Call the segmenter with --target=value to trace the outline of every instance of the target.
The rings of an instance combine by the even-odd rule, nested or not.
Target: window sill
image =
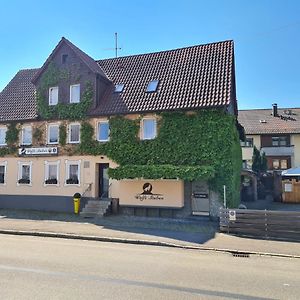
[[[101,143],[109,142],[109,139],[105,140],[96,140]]]
[[[17,181],[17,186],[28,186],[32,187],[32,183],[27,184],[25,183],[18,183]]]
[[[55,184],[48,184],[44,183],[44,187],[54,186],[55,187],[59,187],[59,183]]]

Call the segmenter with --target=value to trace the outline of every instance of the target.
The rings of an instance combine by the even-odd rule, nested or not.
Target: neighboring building
[[[258,150],[262,151],[266,154],[269,171],[282,170],[300,166],[300,108],[278,108],[274,103],[272,109],[264,109],[240,110],[238,118],[240,124],[244,127],[246,136],[246,141],[241,143],[244,168],[251,168],[252,164],[253,147],[256,146]]]
[[[209,182],[219,193],[226,184],[229,204],[234,205],[238,202],[240,167],[240,150],[237,146],[239,142],[236,126],[237,106],[236,102],[233,42],[228,41],[167,51],[95,61],[65,38],[62,38],[42,67],[38,69],[20,70],[0,94],[0,194],[0,207],[24,208],[60,211],[72,211],[72,195],[77,192],[83,195],[83,200],[90,198],[118,198],[123,212],[152,215],[189,214],[200,211],[216,211],[218,207],[217,196],[209,187]]]

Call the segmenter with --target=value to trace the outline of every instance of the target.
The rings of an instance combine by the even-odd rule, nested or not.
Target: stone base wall
[[[30,196],[26,195],[20,196],[22,195],[0,195],[0,209],[10,209],[29,210],[46,211],[59,212],[74,213],[74,208],[73,197],[61,196],[30,195]],[[80,209],[82,209],[88,200],[82,197],[80,205]]]

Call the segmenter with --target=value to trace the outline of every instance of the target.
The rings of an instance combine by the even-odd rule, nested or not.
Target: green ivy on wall
[[[9,123],[7,127],[6,138],[6,142],[9,147],[16,146],[19,140],[19,134],[20,130],[19,125],[18,127],[16,123]]]
[[[33,143],[36,144],[41,144],[42,142],[43,132],[41,128],[37,127],[33,129]]]
[[[240,173],[242,162],[238,132],[235,125],[235,117],[228,115],[221,111],[215,110],[208,110],[189,115],[182,113],[161,113],[158,123],[159,130],[157,138],[153,140],[140,140],[138,136],[140,120],[130,120],[123,117],[114,117],[110,119],[110,142],[100,143],[95,141],[93,127],[85,121],[81,127],[81,143],[78,150],[83,154],[100,155],[106,155],[120,165],[117,169],[109,169],[109,175],[114,179],[137,178],[157,179],[162,178],[177,178],[190,181],[197,180],[208,180],[211,188],[222,194],[224,184],[227,188],[227,195],[229,206],[234,207],[239,203],[240,181]]]
[[[58,69],[54,63],[50,63],[47,68],[47,70],[43,73],[36,96],[37,104],[37,108],[40,116],[44,119],[49,120],[47,119],[82,120],[87,117],[87,112],[92,102],[93,94],[93,87],[90,82],[86,82],[83,93],[81,99],[79,103],[69,103],[67,104],[59,103],[56,105],[49,106],[47,101],[44,96],[48,94],[49,88],[58,85],[59,82],[65,80],[69,80],[72,76],[68,70]]]
[[[6,136],[5,140],[7,145],[6,147],[1,147],[0,150],[0,157],[11,154],[15,154],[17,149],[17,145],[19,140],[19,136],[20,128],[16,123],[9,123],[7,127]]]
[[[59,143],[61,146],[65,146],[66,144],[67,133],[66,126],[65,124],[60,124],[59,129]]]

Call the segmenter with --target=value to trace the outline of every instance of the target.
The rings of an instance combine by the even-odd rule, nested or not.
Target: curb
[[[273,253],[254,251],[241,250],[233,249],[219,248],[215,248],[200,246],[190,246],[158,241],[152,240],[143,240],[120,238],[115,237],[93,236],[72,234],[48,232],[32,231],[3,230],[0,230],[0,234],[14,235],[25,236],[33,236],[42,237],[57,238],[79,240],[94,241],[107,242],[128,244],[143,245],[147,245],[165,247],[183,249],[191,250],[208,251],[227,253],[237,256],[257,255],[258,256],[280,257],[285,258],[293,258],[300,259],[300,255],[283,254],[279,253]]]

